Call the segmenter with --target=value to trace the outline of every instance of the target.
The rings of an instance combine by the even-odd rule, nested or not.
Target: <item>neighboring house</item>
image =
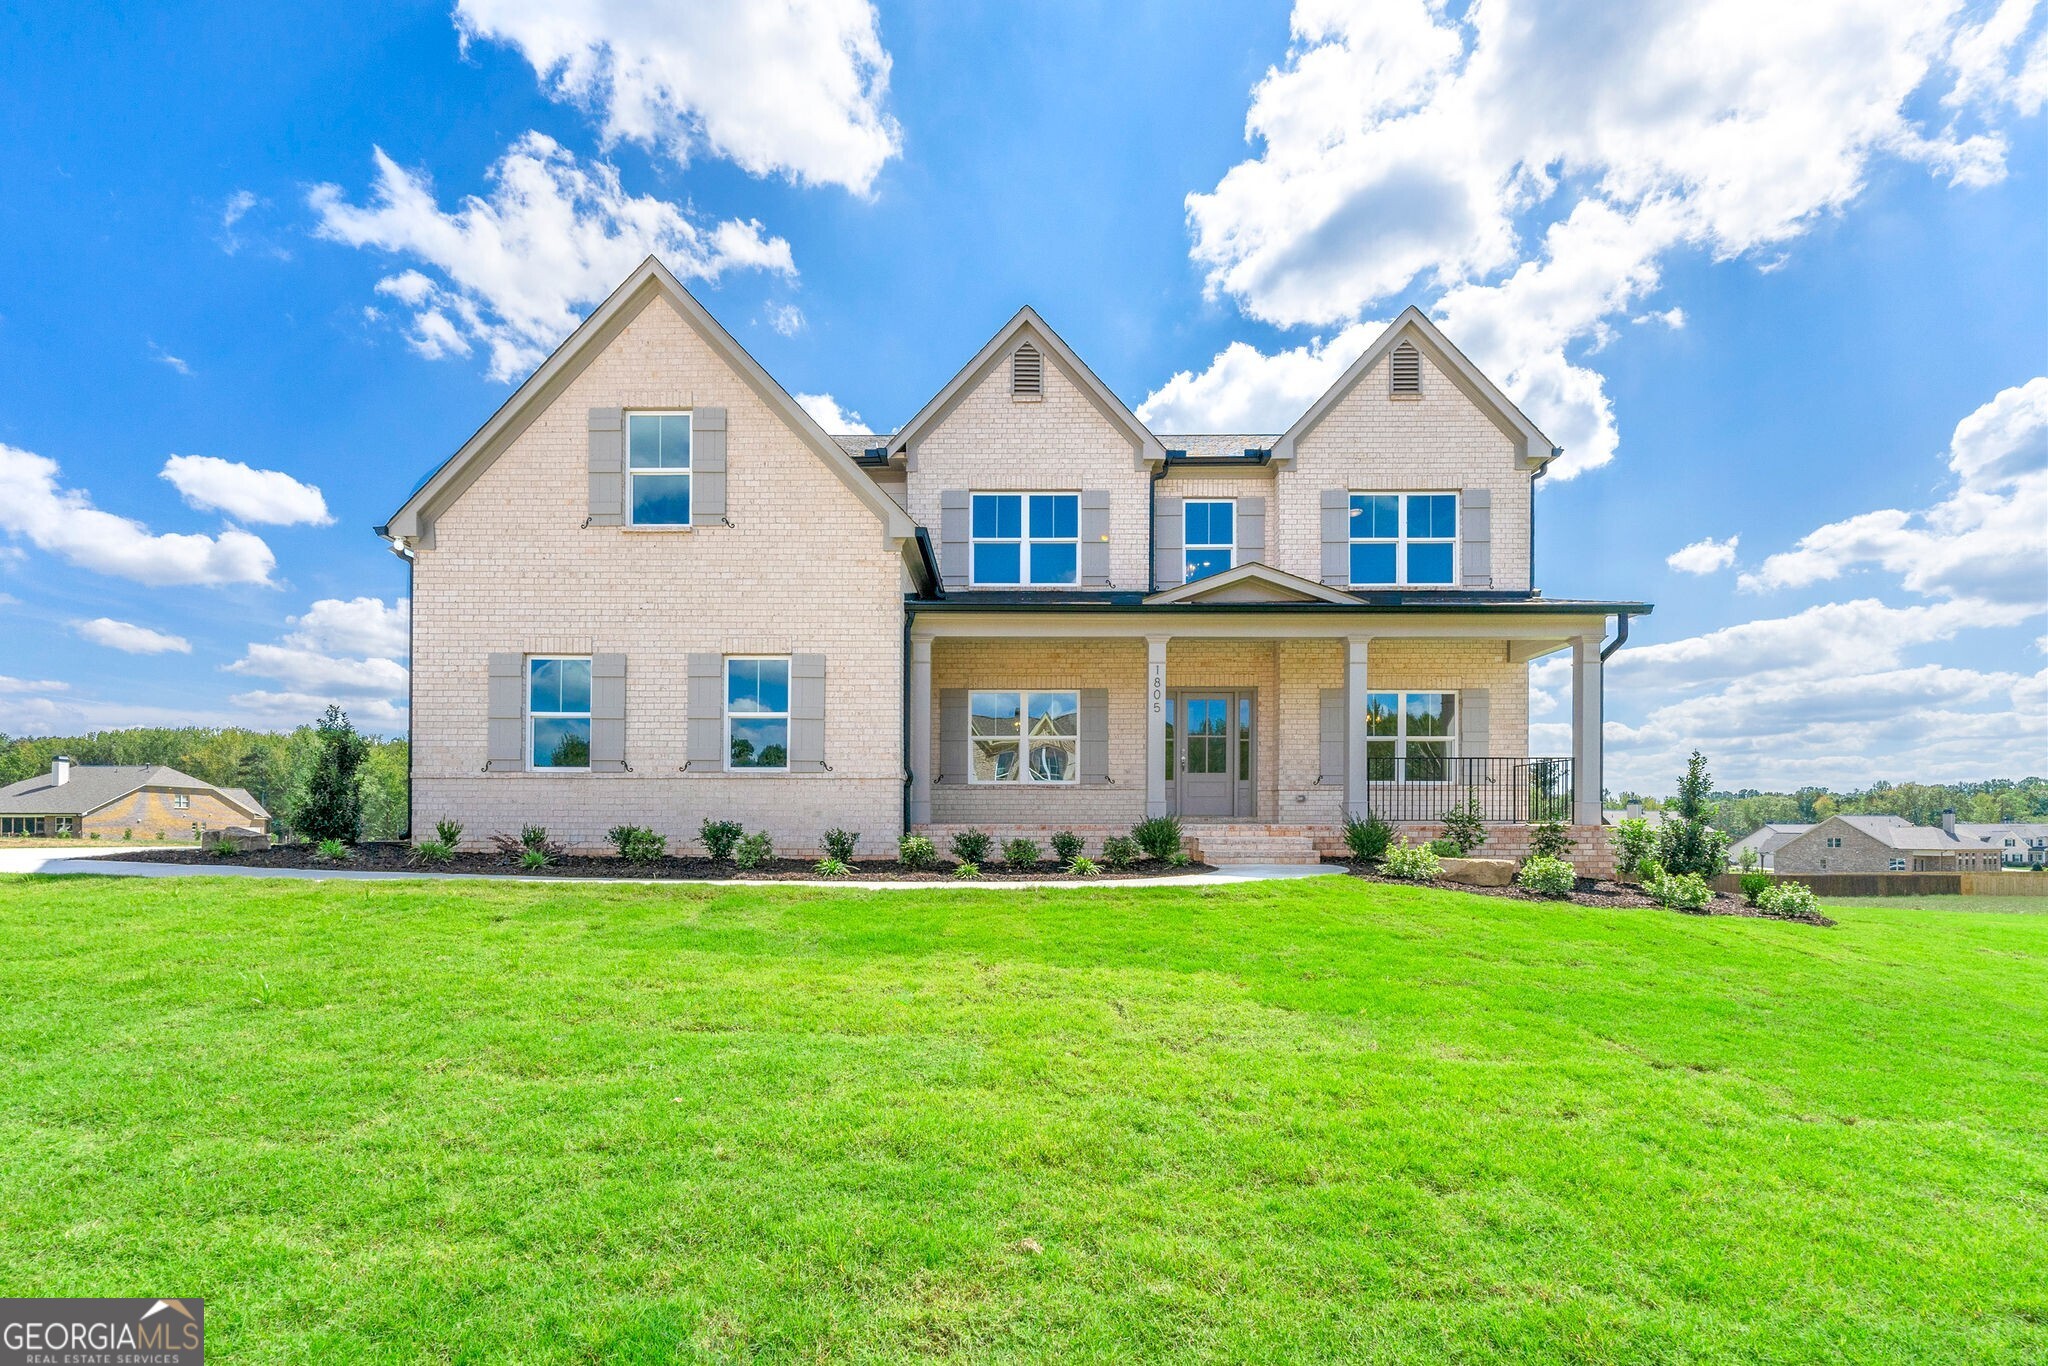
[[[216,787],[166,765],[96,766],[74,764],[68,757],[57,757],[50,771],[0,788],[0,836],[25,837],[156,835],[191,837],[199,830],[244,826],[267,831],[270,815],[245,789]]]
[[[1960,839],[1980,841],[2000,851],[2003,863],[2008,867],[2048,867],[2048,823],[2022,822],[1957,823],[1954,830]]]
[[[1776,853],[1793,840],[1814,828],[1811,824],[1776,823],[1763,825],[1730,846],[1729,857],[1731,866],[1739,867],[1744,849],[1755,851],[1758,857],[1758,867],[1764,870],[1774,870]]]
[[[828,435],[656,260],[649,258],[379,530],[412,567],[413,808],[418,820],[460,819],[475,838],[534,822],[583,847],[620,822],[650,825],[680,843],[709,815],[768,831],[784,851],[812,850],[832,825],[862,831],[863,850],[888,851],[905,827],[1070,828],[1096,836],[1157,814],[1329,832],[1350,812],[1422,823],[1470,797],[1497,823],[1557,814],[1600,826],[1602,663],[1646,604],[1545,598],[1530,563],[1532,485],[1558,449],[1416,309],[1409,309],[1286,431],[1215,436],[1152,432],[1030,308],[1020,311],[894,435]],[[1526,708],[1530,661],[1569,649],[1576,681],[1571,754],[1530,757]]]
[[[1602,816],[1604,823],[1612,826],[1626,819],[1639,819],[1645,821],[1652,830],[1657,829],[1669,820],[1676,819],[1675,814],[1663,809],[1646,810],[1641,802],[1630,802],[1624,809],[1604,809]]]
[[[1978,841],[1960,839],[1949,829],[1917,826],[1897,815],[1837,815],[1817,824],[1774,850],[1773,871],[1806,873],[1959,872],[1998,871],[2000,852]]]

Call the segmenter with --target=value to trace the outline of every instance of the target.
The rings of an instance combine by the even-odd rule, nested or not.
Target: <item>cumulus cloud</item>
[[[491,377],[505,382],[524,376],[647,255],[654,254],[683,278],[715,280],[728,271],[750,269],[795,275],[789,244],[751,219],[702,224],[668,201],[626,194],[614,167],[581,161],[547,136],[529,131],[490,169],[490,196],[468,196],[454,212],[442,210],[426,177],[400,166],[380,149],[374,151],[378,179],[369,206],[353,205],[333,183],[316,186],[308,195],[322,238],[410,257],[421,264],[381,279],[376,290],[409,313],[411,345],[425,357],[465,356],[483,347]]]
[[[793,398],[829,433],[847,435],[872,435],[872,429],[864,423],[858,413],[841,407],[831,394],[797,394]]]
[[[272,679],[285,684],[290,695],[332,701],[403,698],[406,691],[409,600],[401,599],[387,607],[381,599],[363,597],[349,600],[327,599],[316,601],[305,614],[287,619],[291,629],[275,643],[250,643],[241,658],[225,666],[230,672]],[[242,700],[249,694],[232,699],[239,705],[251,705]]]
[[[71,627],[85,640],[131,654],[191,653],[192,646],[185,638],[138,625],[104,617],[74,621]]]
[[[95,508],[86,491],[60,487],[56,461],[0,443],[0,528],[83,569],[154,585],[268,584],[276,559],[265,542],[251,533],[229,527],[217,535],[154,533],[138,521]]]
[[[172,455],[158,476],[171,483],[189,505],[202,510],[218,511],[247,522],[282,525],[328,525],[333,522],[320,489],[279,471],[255,469],[246,464],[209,456]]]
[[[1730,536],[1726,541],[1717,541],[1710,536],[1687,545],[1667,557],[1666,562],[1669,567],[1680,572],[1697,575],[1708,575],[1734,565],[1739,536]]]
[[[1233,342],[1201,372],[1179,371],[1137,407],[1136,416],[1159,431],[1208,432],[1283,432],[1362,354],[1387,325],[1384,321],[1349,325],[1328,339],[1317,338],[1303,345],[1268,355],[1243,342]]]
[[[68,691],[68,683],[54,680],[26,680],[0,674],[0,694],[13,695],[48,693]]]
[[[280,729],[293,728],[316,721],[330,704],[341,706],[352,722],[360,728],[375,731],[404,730],[409,715],[403,705],[382,698],[366,697],[341,697],[330,693],[253,690],[229,695],[228,701],[240,712],[236,723],[266,725]]]
[[[409,653],[409,600],[402,598],[387,606],[380,598],[359,597],[347,600],[325,599],[314,602],[305,614],[287,619],[293,630],[285,639],[288,643],[306,648],[344,654],[375,655],[404,660]]]
[[[604,136],[658,149],[683,164],[699,149],[732,161],[754,176],[783,175],[802,183],[838,185],[866,195],[884,164],[901,150],[900,130],[885,109],[891,60],[880,39],[878,14],[868,0],[709,0],[685,8],[650,0],[458,0],[454,18],[465,40],[502,40],[522,52],[551,96],[602,113]]]

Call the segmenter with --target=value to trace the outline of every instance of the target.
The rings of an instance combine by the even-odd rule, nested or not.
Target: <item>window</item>
[[[44,836],[46,832],[45,818],[37,816],[0,817],[0,835],[9,836]]]
[[[1827,837],[1824,842],[1826,848],[1837,848],[1841,847],[1841,839],[1838,837]]]
[[[1184,504],[1185,581],[1191,582],[1232,568],[1235,542],[1234,500],[1188,500]]]
[[[73,820],[69,817],[57,817],[55,823],[55,832],[59,835],[65,835],[71,833],[73,829]]]
[[[1907,871],[1908,865],[1906,859],[1900,858],[1893,858],[1889,860],[1889,871],[1896,872],[1902,872]]]
[[[972,498],[972,582],[979,586],[1018,585],[1072,585],[1078,583],[1078,494],[1006,494],[975,494]]]
[[[636,413],[627,415],[627,498],[628,524],[640,526],[687,526],[690,522],[691,484],[691,419],[688,413]]]
[[[737,657],[726,660],[726,746],[728,770],[788,771],[790,661],[785,657]]]
[[[1411,342],[1401,342],[1393,351],[1390,360],[1390,394],[1419,396],[1421,392],[1421,363],[1418,350]]]
[[[1456,580],[1457,494],[1356,493],[1350,496],[1350,581],[1353,586],[1388,585],[1452,585]]]
[[[1013,396],[1035,398],[1043,396],[1043,368],[1042,355],[1035,346],[1027,342],[1017,348],[1012,357],[1011,374],[1011,391]]]
[[[978,691],[971,694],[970,735],[973,748],[970,781],[974,783],[1075,783],[1078,777],[1078,694],[1074,692]]]
[[[178,793],[171,796],[171,805],[173,809],[181,810],[190,809],[190,794]]]
[[[536,657],[529,660],[529,694],[530,766],[536,769],[585,770],[589,768],[591,665],[589,657]]]
[[[1447,780],[1456,745],[1456,693],[1369,693],[1367,700],[1367,776],[1371,781],[1438,782]]]

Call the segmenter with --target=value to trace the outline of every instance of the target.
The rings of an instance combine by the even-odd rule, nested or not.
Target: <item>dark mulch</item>
[[[350,857],[339,863],[318,859],[309,844],[281,844],[264,851],[224,855],[196,849],[143,849],[122,853],[123,860],[199,865],[228,865],[254,868],[491,874],[533,877],[721,880],[759,882],[816,879],[815,860],[777,858],[744,873],[730,863],[694,856],[666,856],[651,863],[629,863],[615,856],[558,855],[551,866],[528,871],[501,853],[458,852],[448,862],[421,866],[410,861],[411,847],[402,842],[366,842],[354,846]],[[983,865],[979,881],[1061,880],[1079,883],[1211,872],[1210,865],[1194,862],[1177,868],[1148,859],[1121,873],[1103,866],[1097,877],[1083,878],[1067,874],[1062,864],[1044,860],[1029,870],[1015,871],[1005,864]],[[842,881],[852,884],[868,881],[913,881],[941,883],[955,881],[951,862],[934,871],[912,871],[894,860],[856,860]]]
[[[1569,900],[1572,904],[1611,909],[1666,909],[1635,885],[1579,877]],[[1372,865],[1328,857],[1324,862],[1344,867],[1350,875],[1368,881],[1401,886],[1427,886],[1519,901],[1555,901],[1518,886],[1490,887],[1448,882],[1422,884],[1385,876]],[[1702,908],[1678,913],[1701,916],[1722,916],[1789,920],[1829,928],[1837,923],[1824,915],[1774,916],[1744,903],[1739,897],[1717,892],[1713,900]]]

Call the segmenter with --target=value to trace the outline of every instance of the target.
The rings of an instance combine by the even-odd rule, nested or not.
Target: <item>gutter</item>
[[[1630,614],[1622,613],[1617,616],[1617,630],[1613,640],[1602,647],[1599,657],[1603,663],[1628,641]]]
[[[1531,616],[1629,616],[1649,614],[1654,608],[1648,602],[1578,603],[1562,600],[1524,600],[1512,602],[1454,603],[1409,602],[1391,603],[1258,602],[1240,603],[1197,602],[1173,603],[1064,601],[1047,603],[984,602],[958,596],[946,600],[917,600],[908,605],[917,612],[1043,613],[1061,615],[1079,613],[1134,613],[1161,616],[1215,614],[1273,614],[1369,616],[1413,614]]]

